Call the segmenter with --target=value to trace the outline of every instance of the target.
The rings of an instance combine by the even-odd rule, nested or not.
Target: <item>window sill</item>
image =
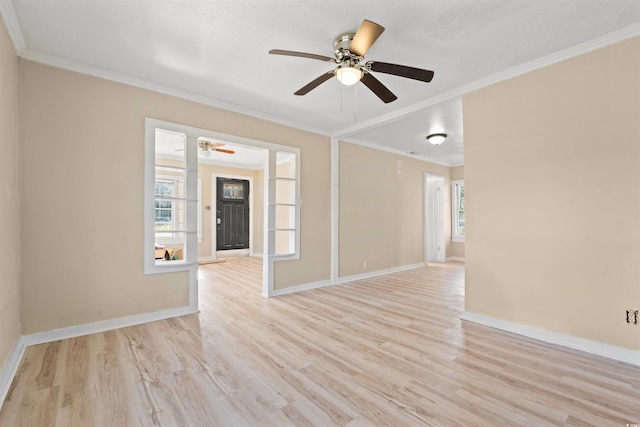
[[[457,243],[463,243],[465,242],[465,238],[463,237],[452,237],[452,242]]]

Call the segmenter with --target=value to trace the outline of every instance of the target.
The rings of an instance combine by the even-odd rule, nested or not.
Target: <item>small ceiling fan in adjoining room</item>
[[[216,142],[214,142],[202,139],[198,139],[198,148],[200,157],[207,158],[211,156],[211,152],[219,152],[227,154],[235,154],[235,151],[227,149],[221,148],[219,147],[223,147],[227,144]],[[185,149],[179,149],[175,151],[182,151]]]
[[[334,57],[302,52],[276,49],[269,50],[270,54],[300,57],[338,64],[336,68],[321,75],[295,92],[295,95],[304,95],[335,76],[343,85],[352,85],[360,81],[385,103],[395,101],[398,97],[370,73],[377,72],[399,76],[424,82],[430,82],[434,75],[433,71],[385,62],[369,61],[362,63],[368,50],[382,33],[386,29],[378,24],[368,20],[364,20],[356,33],[345,33],[338,36],[334,41]]]
[[[235,151],[227,149],[219,148],[226,145],[223,143],[215,142],[207,141],[209,140],[198,139],[198,147],[200,151],[199,155],[206,158],[211,156],[211,152],[219,152],[229,154],[235,154]]]

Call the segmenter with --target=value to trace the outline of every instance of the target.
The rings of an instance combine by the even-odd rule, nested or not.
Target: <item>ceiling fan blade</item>
[[[369,73],[365,73],[360,81],[366,86],[377,96],[385,103],[389,103],[394,101],[398,98],[391,91],[378,80]]]
[[[302,52],[293,51],[276,49],[269,50],[269,54],[300,57],[318,60],[326,62],[331,62],[335,63],[336,62],[334,58],[322,55],[315,54]]]
[[[433,71],[395,64],[383,62],[370,61],[365,65],[372,71],[394,75],[426,82],[430,82],[434,75]]]
[[[235,152],[236,151],[226,149],[216,148],[212,148],[211,150],[218,152],[220,152],[230,154],[234,154]]]
[[[295,92],[293,93],[296,95],[305,95],[312,90],[321,84],[330,79],[334,76],[334,72],[332,71],[323,74]]]
[[[363,21],[350,44],[349,51],[358,56],[363,57],[369,49],[382,33],[384,32],[385,28],[369,20],[363,20]]]
[[[211,142],[207,140],[201,139],[203,140],[198,140],[199,145],[206,146],[211,148],[220,147],[225,145],[224,143],[216,142]]]

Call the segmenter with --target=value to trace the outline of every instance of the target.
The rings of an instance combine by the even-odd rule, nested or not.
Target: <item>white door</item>
[[[426,190],[425,199],[426,203],[425,210],[425,241],[426,261],[445,261],[444,232],[444,226],[443,222],[444,214],[443,209],[444,205],[443,200],[444,182],[444,178],[440,176],[426,175]]]

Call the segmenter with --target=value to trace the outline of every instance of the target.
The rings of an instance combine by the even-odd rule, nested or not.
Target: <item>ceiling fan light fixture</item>
[[[211,152],[207,149],[204,149],[200,151],[200,157],[205,158],[209,158],[211,156]]]
[[[445,133],[438,133],[434,134],[429,134],[426,138],[431,144],[436,146],[441,144],[447,138],[447,134]]]
[[[356,84],[363,76],[363,71],[359,68],[355,67],[350,64],[344,64],[335,70],[335,74],[338,80],[344,85],[350,86]]]

